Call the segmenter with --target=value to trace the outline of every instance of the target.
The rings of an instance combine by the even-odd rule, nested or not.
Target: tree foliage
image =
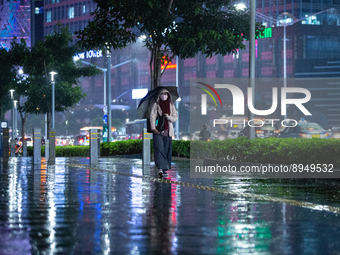
[[[92,14],[94,18],[85,29],[78,32],[79,44],[86,48],[105,48],[108,44],[114,49],[120,49],[127,46],[130,42],[135,42],[138,36],[145,35],[144,44],[151,53],[150,66],[151,76],[151,89],[160,85],[160,80],[165,68],[161,71],[161,64],[169,63],[173,57],[177,55],[182,58],[192,58],[199,52],[210,57],[214,54],[224,55],[237,52],[236,50],[245,48],[243,42],[249,35],[249,13],[245,11],[239,11],[229,5],[231,1],[227,0],[148,0],[93,0],[98,6]],[[257,22],[257,36],[264,28]]]
[[[81,59],[75,64],[73,58],[80,49],[77,45],[72,45],[73,37],[67,28],[62,28],[57,24],[55,31],[45,37],[45,40],[37,43],[31,50],[30,58],[28,60],[25,67],[25,73],[29,74],[33,80],[30,85],[30,89],[28,92],[28,99],[24,105],[26,112],[37,114],[48,114],[48,128],[52,109],[52,92],[49,72],[54,71],[58,73],[55,77],[55,111],[62,112],[73,106],[86,96],[78,85],[80,76],[90,76],[98,74],[100,71],[94,66],[81,66]]]
[[[0,116],[0,121],[4,121],[4,114],[7,110],[11,109],[11,105],[10,94],[9,90],[14,87],[13,86],[14,80],[16,76],[16,73],[13,67],[9,62],[10,57],[10,53],[8,52],[4,49],[0,49],[0,109],[1,107]]]
[[[57,24],[55,31],[45,37],[44,41],[37,42],[30,50],[23,39],[19,44],[13,40],[9,54],[11,60],[11,64],[15,67],[22,67],[24,75],[18,75],[14,85],[16,92],[16,96],[24,98],[24,100],[18,100],[19,104],[18,109],[21,115],[23,126],[25,123],[25,119],[28,113],[33,114],[48,114],[48,129],[52,110],[52,89],[49,72],[54,71],[58,73],[55,77],[55,111],[62,112],[73,106],[86,96],[78,85],[80,76],[92,76],[101,72],[95,66],[89,65],[83,67],[80,60],[75,63],[72,59],[80,49],[79,46],[72,45],[73,37],[67,28],[62,28]]]

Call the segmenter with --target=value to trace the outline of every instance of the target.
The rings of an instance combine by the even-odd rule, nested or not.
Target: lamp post
[[[55,164],[55,120],[55,81],[54,76],[58,73],[53,71],[52,71],[48,73],[51,74],[52,92],[52,111],[51,128],[49,133],[49,139],[47,140],[48,139],[44,140],[49,144],[48,150],[49,150],[48,156],[45,152],[45,157],[48,158],[48,162],[51,164]]]
[[[252,102],[255,102],[255,17],[256,1],[250,1],[250,21],[249,26],[250,24],[249,49],[249,87],[251,87],[254,92],[253,94],[252,92]],[[249,131],[248,138],[251,139],[255,139],[255,128],[253,127],[249,127]],[[248,110],[249,114],[247,115],[249,116],[248,120],[250,120],[254,119],[254,114]]]
[[[179,102],[179,98],[176,102],[176,106],[178,118],[175,125],[176,129],[176,139],[179,140]],[[178,89],[179,91],[179,86],[178,82],[179,76],[179,72],[178,74],[179,70],[178,67],[179,63],[178,58],[178,54],[176,57],[176,82],[177,92],[179,92]]]
[[[282,27],[283,25],[283,84],[284,82],[283,87],[286,88],[287,86],[287,69],[286,42],[287,41],[286,30],[287,26],[289,26],[306,19],[308,18],[308,16],[303,18],[294,20],[294,17],[288,13],[286,12],[281,14],[288,16],[291,16],[291,22],[286,22],[290,19],[285,19],[285,22],[282,22],[279,20],[273,18],[261,13],[256,12],[256,15],[260,18],[273,22],[277,24],[281,24]],[[310,15],[311,16],[317,15],[328,11],[334,10],[334,8],[330,8]],[[284,119],[286,119],[287,115],[286,110],[285,112]]]
[[[89,65],[93,65],[98,69],[104,72],[104,107],[106,104],[106,89],[107,91],[106,84],[106,77],[107,73],[106,75],[107,70],[106,68],[102,68],[98,66],[97,66],[92,63],[86,62],[88,61],[81,60],[82,64]],[[78,60],[79,58],[74,57],[74,61]]]
[[[129,63],[135,59],[128,60],[113,66],[111,66],[111,50],[110,52],[111,46],[106,43],[107,57],[107,71],[108,69],[107,76],[107,121],[108,133],[108,137],[107,141],[108,143],[111,142],[111,134],[112,136],[111,125],[112,113],[111,106],[112,102],[111,95],[111,70],[118,67],[123,65]]]
[[[15,90],[13,89],[10,90],[11,95],[11,99],[12,103],[11,108],[11,121],[12,123],[11,122],[12,130],[12,140],[13,142],[15,138],[14,129],[14,94]]]
[[[51,74],[52,91],[52,113],[51,128],[54,129],[55,127],[55,81],[54,76],[58,73],[56,72],[52,71],[48,73]]]
[[[249,36],[249,87],[251,87],[253,92],[254,90],[255,92],[255,21],[256,5],[255,1],[250,0],[252,1],[248,2],[250,3],[249,14],[250,14],[249,27],[250,31]],[[253,127],[249,127],[249,131],[248,136],[249,139],[255,139],[255,128]],[[237,8],[235,9],[242,10],[246,9],[246,6],[242,3],[240,3],[234,6]],[[248,110],[248,120],[254,119],[254,114]],[[255,93],[252,93],[252,102],[255,102]]]
[[[15,139],[14,128],[15,130],[14,123],[14,91],[16,90],[12,89],[10,90],[11,96],[11,102],[12,100],[11,109],[11,120],[12,124],[11,122],[12,130],[12,136],[10,144],[10,148],[11,156],[15,156]]]
[[[18,136],[17,129],[18,129],[17,126],[17,105],[18,101],[16,100],[13,101],[14,105],[14,109],[13,113],[14,121],[14,137],[17,137]]]
[[[98,69],[104,72],[104,97],[103,106],[105,107],[107,104],[108,99],[108,95],[107,91],[110,90],[110,95],[111,93],[111,88],[112,87],[108,88],[107,84],[111,84],[111,74],[110,72],[110,77],[108,77],[109,75],[107,72],[107,71],[109,67],[111,70],[113,69],[128,63],[135,60],[135,59],[128,60],[118,64],[114,66],[111,66],[111,52],[110,55],[107,55],[108,59],[108,68],[102,68],[94,64],[83,60],[84,59],[81,60],[82,64],[89,65],[93,65]],[[76,56],[73,58],[75,62],[76,61],[79,60],[79,57]],[[108,52],[109,46],[106,47],[107,52]],[[103,113],[109,115],[109,110],[108,111],[107,113]],[[107,79],[110,79],[110,81],[106,82]],[[108,106],[107,105],[107,109],[110,109]],[[110,106],[111,108],[111,103]]]
[[[107,121],[108,133],[107,142],[110,143],[111,141],[111,111],[111,69],[111,48],[109,44],[107,43],[106,42],[106,47],[107,65],[107,71],[108,69],[107,76],[107,84],[108,82],[107,91],[107,106],[108,104],[107,111]]]

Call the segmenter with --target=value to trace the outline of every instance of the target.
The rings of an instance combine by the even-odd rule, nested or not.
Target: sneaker
[[[168,176],[168,173],[166,171],[169,169],[164,169],[162,170],[163,172],[163,176]]]
[[[159,168],[158,173],[159,178],[162,178],[163,176],[163,171],[164,170],[160,169]]]

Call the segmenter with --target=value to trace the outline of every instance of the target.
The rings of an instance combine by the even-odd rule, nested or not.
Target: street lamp
[[[237,4],[236,3],[235,8],[238,10],[245,10],[246,8],[245,4],[241,3]]]
[[[12,123],[11,122],[12,130],[12,140],[13,142],[15,138],[14,133],[14,94],[15,90],[13,89],[10,90],[11,95],[11,99],[12,103],[11,108],[11,121]]]
[[[249,4],[249,17],[250,15],[249,24],[249,88],[250,86],[254,92],[255,90],[255,25],[256,1],[250,1]],[[251,127],[249,129],[248,138],[251,139],[255,139],[255,128]],[[242,11],[246,9],[246,7],[244,3],[239,3],[235,5],[236,10]],[[254,115],[252,112],[248,111],[248,120],[253,119],[254,119]],[[255,93],[253,93],[252,96],[252,100],[254,103],[255,99]]]
[[[287,80],[286,82],[287,76],[287,65],[286,46],[286,30],[287,26],[289,26],[308,18],[308,17],[309,16],[294,20],[293,16],[286,12],[281,14],[288,16],[292,16],[290,19],[284,19],[285,22],[282,22],[281,21],[268,16],[258,12],[255,12],[257,16],[263,19],[268,19],[266,20],[271,21],[277,24],[281,24],[281,26],[283,26],[284,33],[283,31],[283,76],[284,88],[288,87],[287,86]],[[330,8],[310,15],[311,16],[317,15],[331,10],[334,10],[334,8]],[[287,117],[286,109],[285,112],[284,119],[288,118]],[[291,20],[290,22],[286,22],[286,21]]]
[[[107,70],[106,68],[102,68],[92,63],[86,62],[88,61],[81,60],[81,63],[87,65],[93,65],[98,69],[104,72],[104,107],[106,104],[106,74]],[[75,57],[73,58],[74,60],[75,61],[79,60],[79,57]]]
[[[110,112],[109,114],[109,110],[105,110],[104,109],[110,109],[111,107],[111,103],[109,99],[108,101],[109,93],[111,94],[111,86],[110,88],[111,80],[111,73],[106,71],[110,68],[111,70],[131,62],[135,60],[135,59],[128,60],[113,66],[111,66],[111,53],[109,52],[109,48],[110,48],[106,42],[106,47],[108,62],[107,68],[103,68],[96,65],[92,63],[85,61],[81,58],[81,63],[87,65],[92,65],[96,67],[98,69],[104,72],[104,102],[103,102],[104,111],[104,115],[107,114],[109,119]],[[80,59],[78,56],[76,56],[72,58],[74,59],[72,60],[76,61]],[[110,108],[107,106],[107,102],[110,102]],[[105,81],[108,79],[108,82]],[[115,102],[115,100],[112,101]],[[110,142],[110,140],[107,141]],[[111,100],[111,96],[110,97]]]
[[[107,103],[108,107],[107,118],[107,123],[108,131],[107,142],[110,143],[111,141],[111,100],[111,45],[109,45],[106,41],[106,47],[107,65],[107,71],[108,69],[107,76],[108,89],[107,94]]]
[[[250,1],[249,12],[250,19],[249,20],[249,87],[251,87],[253,92],[254,90],[255,92],[255,16],[256,10],[255,1]],[[251,127],[249,129],[248,138],[251,139],[255,139],[255,128]],[[242,11],[246,9],[246,8],[245,4],[241,3],[239,3],[235,5],[235,9]],[[252,112],[248,111],[248,120],[254,119],[254,115]],[[255,93],[253,93],[252,96],[252,101],[255,102]]]
[[[54,75],[58,74],[57,73],[57,72],[52,71],[48,73],[51,74],[52,91],[52,113],[51,128],[54,129],[55,127],[55,82]]]
[[[14,110],[13,114],[14,118],[14,137],[17,137],[18,136],[17,129],[17,105],[18,101],[16,100],[13,101],[14,105]]]

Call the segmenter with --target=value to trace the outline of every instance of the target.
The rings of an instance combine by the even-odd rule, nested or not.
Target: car
[[[26,142],[27,146],[33,146],[33,138],[30,136],[25,136],[24,139],[25,139],[27,143]],[[18,137],[19,144],[21,145],[22,143],[22,137]]]
[[[63,146],[70,145],[70,139],[68,137],[64,136],[57,136],[55,140],[55,145],[58,146]]]
[[[330,131],[331,133],[330,138],[340,139],[340,127],[333,127]]]
[[[278,127],[274,122],[274,124],[268,121],[264,121],[264,124],[260,127],[255,127],[255,137],[258,138],[262,138],[277,137],[280,135],[280,131]],[[248,137],[249,130],[249,126],[247,126],[242,130],[238,133],[239,138],[240,137]]]
[[[199,133],[200,135],[200,131],[197,131],[193,132],[193,133],[191,137],[191,140],[200,140]]]
[[[186,133],[184,132],[179,134],[179,139],[182,140],[186,140],[184,141],[191,140],[191,134],[190,133]]]
[[[319,124],[305,121],[301,121],[294,127],[287,127],[280,133],[279,137],[282,138],[318,138],[329,139],[330,137],[329,132],[328,132],[322,128]]]
[[[73,145],[89,145],[89,140],[87,136],[85,135],[79,135],[75,137],[74,140]]]
[[[126,140],[126,136],[124,135],[120,135],[116,136],[116,138],[112,141],[122,141]]]

